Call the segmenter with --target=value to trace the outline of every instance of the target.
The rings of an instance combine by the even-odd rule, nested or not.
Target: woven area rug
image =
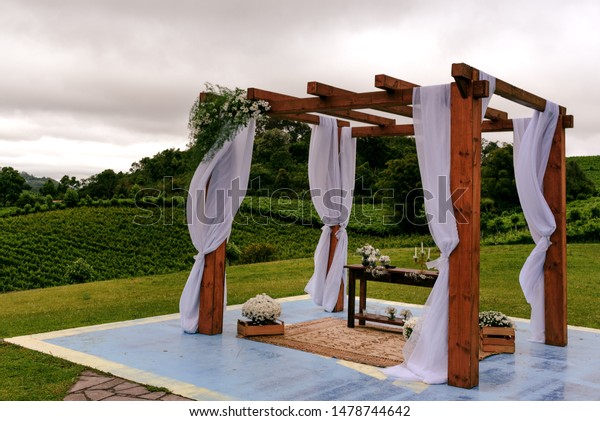
[[[285,326],[285,334],[276,336],[254,336],[245,338],[251,340],[295,349],[329,357],[379,367],[389,367],[403,363],[402,349],[405,343],[401,330],[390,327],[360,326],[348,328],[346,319],[335,318],[329,317]]]

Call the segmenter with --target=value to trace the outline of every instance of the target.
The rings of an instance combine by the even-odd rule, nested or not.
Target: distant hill
[[[59,183],[55,180],[48,177],[37,177],[26,172],[22,171],[20,174],[26,181],[31,187],[33,192],[39,192],[40,188],[49,180],[51,180],[57,184]]]
[[[576,161],[579,166],[594,183],[599,192],[600,190],[600,154],[595,156],[584,156],[568,157],[567,160],[571,160]]]

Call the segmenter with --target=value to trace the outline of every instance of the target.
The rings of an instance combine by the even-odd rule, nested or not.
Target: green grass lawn
[[[0,338],[4,338],[82,326],[174,313],[178,311],[179,297],[188,275],[187,271],[172,274],[123,279],[0,294]],[[83,367],[7,344],[0,344],[0,400],[49,400],[62,398]],[[533,245],[513,245],[509,246],[483,246],[481,253],[481,310],[495,309],[515,317],[529,317],[529,308],[524,299],[518,283],[518,272]],[[266,293],[274,297],[280,297],[304,294],[303,290],[312,272],[312,258],[228,267],[228,304],[238,304],[259,293]],[[568,298],[569,324],[596,328],[600,328],[600,293],[597,270],[593,264],[600,253],[600,244],[573,244],[568,246]],[[423,304],[430,289],[374,283],[369,286],[369,297]],[[414,268],[411,249],[382,249],[391,256],[393,265]],[[350,263],[359,263],[359,257],[350,255]]]

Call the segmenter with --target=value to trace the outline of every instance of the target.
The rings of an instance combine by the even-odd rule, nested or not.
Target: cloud
[[[576,128],[568,132],[568,153],[600,154],[600,132],[595,122],[600,109],[594,100],[600,93],[597,77],[600,43],[597,21],[600,16],[600,3],[591,0],[567,3],[556,0],[525,2],[513,0],[493,3],[476,1],[385,1],[369,2],[354,0],[287,2],[271,0],[244,1],[142,0],[87,2],[64,0],[60,2],[4,0],[0,6],[0,76],[0,165],[6,165],[9,158],[23,166],[42,161],[51,138],[55,144],[54,164],[42,168],[71,168],[74,152],[91,157],[100,145],[109,154],[90,163],[89,170],[120,165],[116,170],[127,170],[130,163],[167,147],[183,147],[187,140],[187,120],[189,109],[206,81],[233,87],[254,86],[300,96],[305,95],[307,81],[316,80],[358,91],[373,90],[373,75],[382,72],[423,85],[451,82],[450,63],[463,61],[567,107],[575,116]],[[511,107],[509,111],[517,116],[528,115],[529,111]],[[71,172],[88,173],[79,163]],[[109,157],[132,154],[121,161]]]

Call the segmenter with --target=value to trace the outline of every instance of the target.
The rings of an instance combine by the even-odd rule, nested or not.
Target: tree
[[[423,232],[427,230],[423,210],[423,194],[418,162],[416,153],[412,153],[407,151],[404,156],[388,161],[384,170],[379,173],[378,180],[375,185],[377,189],[377,195],[381,195],[384,200],[391,202],[394,206],[394,213],[390,221],[399,224],[403,231]]]
[[[519,206],[519,200],[515,180],[513,160],[513,149],[512,145],[508,144],[501,145],[494,142],[485,142],[482,148],[481,179],[481,198],[492,199],[493,205],[490,210],[500,211],[512,209]]]
[[[84,182],[84,185],[80,188],[82,195],[87,194],[94,198],[98,198],[111,199],[115,194],[118,180],[124,176],[122,173],[117,174],[111,169],[106,169],[100,173],[92,176]]]
[[[17,207],[23,208],[27,205],[34,207],[36,203],[36,195],[29,191],[22,191],[15,203]]]
[[[55,183],[50,179],[48,179],[42,186],[40,189],[40,194],[43,196],[49,195],[53,197],[56,196],[57,191]]]
[[[75,207],[78,205],[79,201],[79,195],[76,189],[69,188],[66,192],[63,200],[66,206],[69,207]]]
[[[68,189],[70,188],[74,189],[78,189],[80,187],[81,183],[73,176],[64,175],[61,179],[60,178],[59,184],[57,187],[57,193],[61,194],[65,194]]]
[[[566,187],[567,201],[576,200],[581,200],[586,199],[596,194],[596,188],[594,183],[581,168],[575,160],[568,160],[566,166],[566,178],[567,182]]]
[[[29,190],[30,188],[27,184],[25,179],[13,167],[3,167],[0,171],[0,197],[2,201],[2,206],[6,206],[8,203],[16,201],[23,190]]]

